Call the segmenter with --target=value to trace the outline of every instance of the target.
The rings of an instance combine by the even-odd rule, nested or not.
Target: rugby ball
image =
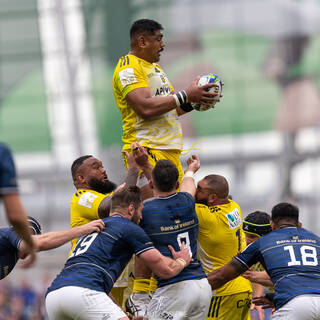
[[[217,93],[218,93],[216,101],[210,104],[210,106],[203,105],[199,103],[193,103],[191,104],[194,109],[194,110],[202,112],[207,110],[213,108],[217,101],[218,101],[222,91],[222,82],[218,75],[214,74],[209,74],[201,76],[198,82],[198,86],[202,86],[209,83],[214,83],[218,85],[208,89],[206,90],[209,91],[213,91]]]

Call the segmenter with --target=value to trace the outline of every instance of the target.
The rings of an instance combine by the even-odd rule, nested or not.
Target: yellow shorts
[[[250,309],[252,298],[251,292],[245,292],[226,296],[213,296],[211,300],[208,314],[206,320],[250,320]]]
[[[179,174],[179,183],[181,183],[183,175],[184,175],[182,167],[180,160],[181,151],[179,150],[156,149],[155,149],[146,148],[149,156],[148,159],[153,168],[160,159],[165,159],[170,161],[177,167]],[[124,165],[127,170],[128,168],[127,160],[124,154],[123,155]],[[124,150],[126,151],[130,153],[131,153],[131,150]]]

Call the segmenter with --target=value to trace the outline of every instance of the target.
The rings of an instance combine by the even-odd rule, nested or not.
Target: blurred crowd
[[[15,284],[8,279],[1,280],[0,285],[0,320],[46,320],[47,319],[44,303],[45,294],[48,284],[49,277],[45,276],[40,286],[34,287],[29,283],[27,279],[22,279],[19,283]]]

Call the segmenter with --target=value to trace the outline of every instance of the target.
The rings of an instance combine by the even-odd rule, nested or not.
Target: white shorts
[[[320,295],[316,294],[301,295],[294,298],[277,310],[275,312],[272,317],[272,320],[320,320]]]
[[[71,286],[67,286],[50,292],[46,297],[45,303],[47,312],[50,320],[68,320],[72,319],[83,320],[119,319],[123,318],[127,319],[125,314],[120,307],[115,304],[106,293],[86,288]]]
[[[152,297],[147,310],[147,318],[150,320],[157,320],[161,319],[174,320],[184,319],[201,320],[205,319],[208,312],[212,295],[212,291],[207,279],[207,277],[199,280],[187,280],[164,286],[157,289]]]

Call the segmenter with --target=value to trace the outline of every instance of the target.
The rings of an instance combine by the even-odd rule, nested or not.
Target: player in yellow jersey
[[[216,94],[205,90],[212,87],[216,84],[209,84],[202,86],[197,85],[199,77],[194,80],[186,89],[175,93],[173,87],[164,71],[158,63],[161,54],[165,46],[162,33],[163,27],[157,21],[146,19],[134,21],[130,30],[130,53],[120,58],[113,75],[113,90],[116,103],[122,115],[123,129],[123,149],[129,152],[132,143],[138,142],[145,147],[149,155],[149,161],[153,167],[160,158],[170,160],[178,169],[180,183],[183,176],[183,172],[180,160],[180,156],[182,148],[182,131],[179,116],[194,109],[189,102],[200,102],[206,106],[216,100]],[[148,292],[148,280],[141,278],[136,290],[134,286],[134,292]],[[147,184],[147,179],[140,179],[143,181],[137,185],[141,187]],[[143,266],[138,265],[135,269],[142,270]],[[140,277],[140,274],[135,273],[136,277]],[[125,166],[127,167],[126,159],[124,158]]]
[[[74,194],[71,201],[70,216],[70,224],[71,228],[85,224],[93,220],[106,217],[109,215],[111,201],[111,197],[116,186],[113,182],[109,181],[105,168],[103,166],[101,161],[91,155],[85,155],[75,160],[71,167],[71,171],[74,184],[77,190]],[[132,156],[128,155],[129,170],[128,171],[124,181],[127,186],[136,185],[137,178],[139,170],[136,167],[135,162]],[[112,294],[121,306],[122,305],[123,293],[128,283],[128,274],[123,277],[120,277],[113,290],[112,289]],[[72,247],[71,252],[76,243],[77,239],[72,240]]]
[[[175,93],[170,81],[161,67],[157,63],[165,46],[162,33],[163,27],[157,21],[146,19],[134,21],[130,30],[130,53],[120,58],[113,75],[113,90],[116,103],[122,114],[123,128],[123,149],[129,151],[132,143],[138,142],[147,149],[150,156],[149,162],[154,166],[156,160],[167,159],[174,163],[179,170],[180,180],[183,175],[180,159],[180,155],[182,147],[182,133],[181,126],[178,116],[193,110],[189,102],[200,102],[209,106],[216,98],[216,94],[205,90],[216,85],[210,84],[202,86],[197,85],[198,77],[186,89]]]
[[[229,199],[229,188],[227,180],[223,177],[218,175],[209,175],[198,182],[196,196],[196,204],[195,208],[199,221],[198,246],[198,256],[202,264],[204,270],[207,274],[213,270],[221,267],[228,263],[231,259],[246,247],[245,237],[242,228],[242,215],[240,207],[236,202]],[[214,293],[206,320],[245,320],[250,319],[250,309],[252,294],[251,282],[241,276],[220,287]]]

